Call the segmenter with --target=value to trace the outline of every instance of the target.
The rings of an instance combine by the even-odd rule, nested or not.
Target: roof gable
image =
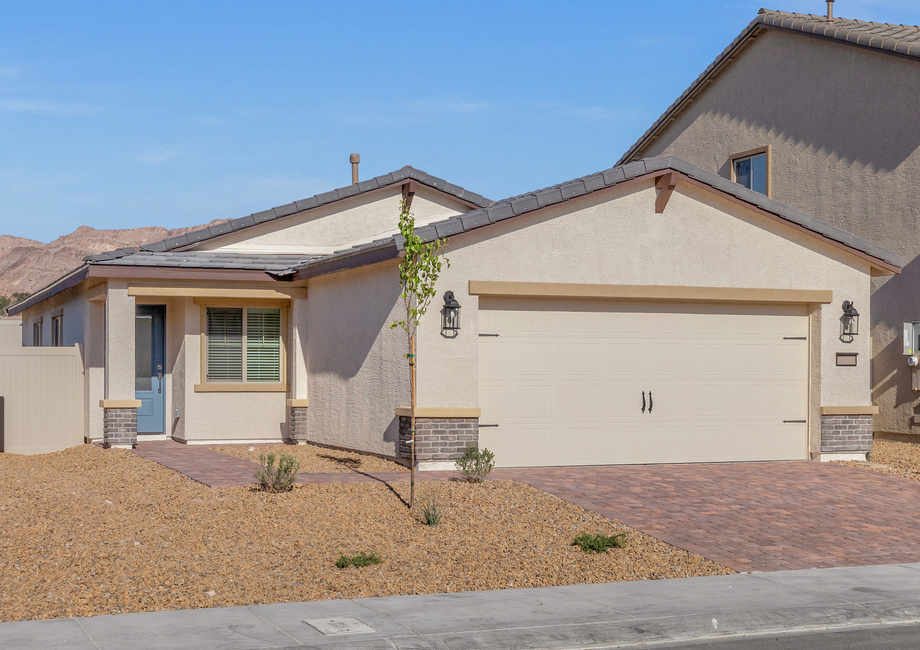
[[[209,240],[298,214],[316,208],[389,187],[394,187],[412,181],[474,207],[483,207],[490,204],[489,200],[480,195],[414,168],[407,166],[397,171],[297,201],[182,235],[142,246],[141,251],[166,252],[193,246]]]
[[[815,38],[819,38],[866,49],[908,58],[920,62],[920,27],[861,21],[853,19],[837,18],[830,20],[823,16],[775,11],[760,9],[757,16],[652,125],[621,157],[617,163],[622,164],[638,158],[660,131],[667,127],[698,93],[702,91],[724,67],[732,63],[736,55],[764,30],[768,29]]]
[[[683,160],[668,155],[633,162],[557,185],[496,202],[489,206],[417,228],[415,233],[425,242],[460,234],[526,214],[591,193],[643,178],[654,178],[668,171],[677,172],[696,184],[710,189],[727,198],[740,202],[796,229],[825,240],[866,260],[875,267],[890,273],[898,273],[905,262],[902,256],[735,183]],[[272,275],[302,279],[395,258],[402,249],[405,239],[399,235],[327,256],[305,261],[281,272],[271,271]]]

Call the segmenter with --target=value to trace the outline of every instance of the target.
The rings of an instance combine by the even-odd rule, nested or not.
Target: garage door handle
[[[479,424],[479,428],[495,427],[499,427],[499,424]]]
[[[649,391],[649,412],[651,415],[653,406],[652,396],[652,392],[650,391]]]
[[[645,393],[643,390],[642,395],[642,413],[645,413],[646,407],[646,402]]]
[[[806,420],[783,420],[783,423],[806,423]]]

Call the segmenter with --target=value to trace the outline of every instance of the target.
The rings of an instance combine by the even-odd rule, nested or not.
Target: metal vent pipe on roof
[[[827,17],[828,21],[833,20],[833,4],[835,0],[827,0]]]
[[[350,155],[350,160],[352,167],[352,184],[358,184],[359,180],[358,166],[360,162],[360,155],[355,153]]]

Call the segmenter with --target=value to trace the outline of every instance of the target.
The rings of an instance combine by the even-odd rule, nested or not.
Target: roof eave
[[[8,315],[16,315],[49,298],[55,295],[78,284],[89,277],[90,264],[84,263],[84,264],[54,281],[53,283],[43,288],[21,301],[7,308]]]
[[[655,122],[621,157],[614,166],[619,166],[642,158],[641,153],[680,114],[684,108],[693,102],[700,93],[707,88],[711,79],[718,75],[751,40],[757,33],[768,28],[757,17],[739,35],[706,69]]]

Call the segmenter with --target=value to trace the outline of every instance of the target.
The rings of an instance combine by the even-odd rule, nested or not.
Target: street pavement
[[[714,649],[840,647],[839,638],[893,639],[900,634],[902,643],[920,623],[920,567],[920,563],[741,574],[695,578],[511,590],[292,603],[4,623],[0,625],[0,647],[4,650],[69,650],[162,649],[229,650],[339,648],[362,650],[553,650],[614,647],[709,642]],[[809,638],[802,633],[812,633],[815,645],[744,645],[771,642],[765,633],[790,644]],[[821,632],[839,645],[820,645],[814,632]],[[889,645],[851,647],[910,647]]]

